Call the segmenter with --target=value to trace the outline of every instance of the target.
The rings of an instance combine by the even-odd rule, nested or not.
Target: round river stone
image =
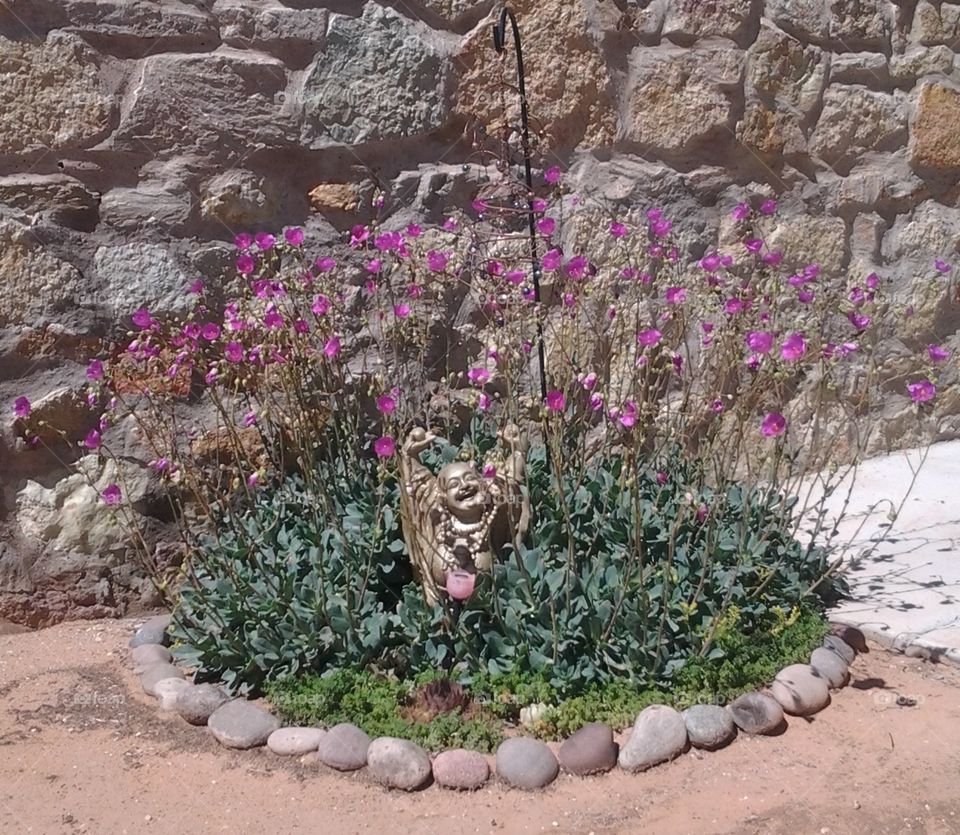
[[[224,704],[212,713],[207,724],[215,738],[225,747],[237,749],[248,749],[265,745],[270,735],[281,726],[280,720],[261,708],[243,699],[235,699]]]
[[[133,648],[149,644],[156,644],[167,645],[171,641],[167,632],[171,620],[170,615],[161,615],[149,619],[137,630],[129,642],[129,646]]]
[[[194,726],[206,725],[211,715],[230,699],[219,687],[205,682],[204,684],[195,685],[177,694],[174,710],[186,721]]]
[[[771,696],[764,693],[752,692],[741,695],[735,699],[729,707],[732,717],[738,728],[749,734],[768,734],[776,732],[782,725],[784,721],[784,714],[781,705]]]
[[[539,740],[526,737],[516,737],[505,740],[498,748],[496,754],[496,773],[509,784],[518,788],[531,790],[545,787],[555,780],[559,772],[559,765],[555,756],[548,746]]]
[[[281,756],[295,756],[302,755],[316,751],[324,733],[323,729],[308,727],[285,727],[274,731],[267,740],[267,747],[274,753]]]
[[[464,749],[455,749],[442,752],[434,759],[432,768],[434,779],[438,785],[447,788],[461,790],[476,790],[485,785],[489,777],[489,767],[485,757],[477,752]]]
[[[840,638],[834,635],[827,635],[824,639],[823,646],[832,651],[844,660],[847,664],[851,664],[855,660],[856,652],[852,647]]]
[[[846,685],[850,677],[848,665],[840,656],[825,647],[819,647],[811,652],[810,666],[827,681],[830,687],[834,689],[840,688]]]
[[[618,746],[614,741],[612,728],[602,723],[596,722],[585,725],[569,737],[559,748],[558,757],[562,769],[569,773],[582,776],[610,771],[617,764]]]
[[[686,749],[688,740],[685,723],[682,715],[673,708],[665,705],[651,705],[644,709],[637,718],[629,738],[621,749],[619,755],[619,766],[627,771],[642,771],[656,765],[673,759],[681,754]]]
[[[156,685],[161,681],[167,679],[183,679],[183,674],[180,668],[168,663],[163,663],[159,664],[154,664],[144,669],[140,679],[143,691],[149,695],[156,697],[158,695],[156,691]]]
[[[169,649],[159,644],[142,644],[132,649],[131,657],[135,667],[144,669],[149,666],[155,664],[168,663],[172,663],[172,655]]]
[[[320,761],[329,767],[342,771],[353,771],[364,767],[367,763],[367,755],[370,744],[370,737],[359,728],[349,723],[341,723],[329,729],[320,740],[317,750],[317,756]]]
[[[683,716],[689,738],[692,745],[698,748],[709,750],[715,750],[728,744],[736,735],[736,728],[731,712],[717,705],[696,705],[684,710]]]
[[[798,716],[807,716],[822,710],[830,701],[828,681],[820,676],[810,665],[794,664],[785,668],[778,673],[771,687],[771,694],[780,704],[786,713]]]
[[[367,766],[370,773],[376,780],[387,787],[409,791],[423,787],[431,778],[431,759],[425,750],[411,741],[389,737],[380,737],[370,743],[367,753]]]

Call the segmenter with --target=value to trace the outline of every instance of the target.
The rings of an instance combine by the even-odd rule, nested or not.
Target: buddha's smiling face
[[[448,508],[460,521],[467,523],[477,522],[482,516],[487,502],[487,490],[482,478],[471,465],[464,463],[453,463],[445,466],[441,471],[438,478],[440,488],[446,500]]]

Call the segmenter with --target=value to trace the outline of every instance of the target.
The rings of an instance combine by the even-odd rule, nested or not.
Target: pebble
[[[297,756],[315,752],[324,733],[323,729],[308,727],[284,727],[273,732],[267,740],[267,747],[274,753],[280,756]]]
[[[559,764],[554,754],[546,744],[538,740],[527,737],[514,737],[504,741],[498,748],[496,754],[496,773],[506,782],[515,787],[528,790],[542,788],[553,782],[559,774]]]
[[[709,750],[715,750],[728,744],[736,736],[736,728],[731,712],[717,705],[696,705],[684,710],[683,716],[688,736],[692,745],[698,748]]]
[[[355,725],[348,723],[341,723],[329,729],[320,740],[317,751],[317,758],[327,766],[342,771],[353,771],[364,767],[367,763],[367,754],[370,743],[370,739],[368,735]]]
[[[846,685],[850,677],[848,665],[840,656],[825,647],[819,647],[812,652],[810,658],[810,666],[827,681],[830,688],[837,689]]]
[[[225,747],[237,749],[248,749],[265,745],[268,738],[282,723],[270,713],[243,699],[234,699],[217,708],[210,716],[207,725],[218,742]]]
[[[771,687],[771,694],[780,704],[786,713],[798,716],[812,715],[826,707],[830,700],[828,681],[816,673],[810,665],[794,664],[785,668],[778,673]]]
[[[475,790],[484,786],[489,778],[489,767],[485,757],[477,752],[464,749],[456,749],[443,752],[437,755],[433,762],[432,769],[435,782],[445,788],[460,790]]]
[[[823,646],[832,651],[844,660],[848,664],[852,664],[856,656],[855,650],[847,643],[834,635],[827,635],[824,639]]]
[[[131,654],[134,665],[138,668],[145,668],[153,664],[166,663],[172,663],[172,655],[169,649],[159,644],[141,644],[133,649]]]
[[[568,773],[583,776],[611,771],[617,763],[619,747],[614,741],[612,728],[602,723],[596,722],[585,725],[569,737],[559,748],[558,757],[561,768]]]
[[[840,623],[830,622],[830,634],[840,639],[857,653],[860,654],[869,652],[869,650],[864,633],[858,628]]]
[[[180,679],[184,678],[181,669],[169,663],[152,664],[145,669],[140,678],[142,688],[145,693],[152,696],[157,696],[156,686],[160,681],[171,678]]]
[[[629,738],[620,750],[618,762],[621,768],[630,771],[642,771],[663,762],[669,761],[680,755],[686,749],[688,741],[685,723],[682,715],[673,708],[665,705],[652,705],[642,710],[636,720]]]
[[[158,700],[159,709],[162,711],[175,711],[176,701],[180,693],[194,685],[184,679],[168,678],[157,682],[154,687],[155,695]]]
[[[770,695],[758,692],[749,692],[738,697],[728,706],[736,726],[748,734],[769,734],[777,732],[784,723],[784,714],[781,705]]]
[[[430,757],[425,750],[411,741],[392,737],[380,737],[370,743],[367,753],[367,766],[370,773],[378,782],[390,788],[412,791],[423,787],[430,779],[432,770]]]
[[[134,648],[149,644],[160,644],[165,646],[170,643],[170,638],[166,631],[171,621],[170,615],[161,615],[149,619],[136,631],[129,642],[129,647]]]
[[[174,709],[184,720],[193,725],[206,725],[210,717],[215,711],[230,699],[218,686],[211,684],[199,684],[180,692],[177,696]]]

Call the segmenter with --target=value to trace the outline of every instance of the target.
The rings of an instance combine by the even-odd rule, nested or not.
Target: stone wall
[[[74,394],[85,357],[141,303],[156,311],[177,310],[191,277],[217,275],[228,262],[235,231],[305,225],[312,243],[336,242],[358,209],[362,218],[377,183],[397,224],[419,211],[435,218],[449,201],[468,203],[478,186],[469,138],[500,118],[499,69],[489,38],[494,2],[456,0],[119,0],[2,0],[0,10],[0,398],[3,407],[0,561],[0,616],[41,624],[65,617],[113,614],[154,599],[89,487],[55,457],[13,441],[8,403],[25,394],[83,435],[85,415]],[[815,260],[835,276],[879,270],[896,299],[914,305],[910,342],[888,345],[892,357],[938,341],[959,352],[960,309],[951,299],[950,279],[932,271],[933,257],[956,260],[960,235],[960,70],[960,4],[910,0],[518,0],[512,4],[523,30],[532,111],[558,162],[571,169],[568,182],[587,187],[619,213],[638,212],[655,201],[706,242],[730,243],[729,208],[742,199],[778,195],[783,211],[773,241],[798,260]],[[904,392],[892,387],[871,448],[911,442],[914,423]],[[943,438],[960,435],[960,397],[954,384],[938,401]],[[137,482],[141,504],[150,503],[150,485]]]

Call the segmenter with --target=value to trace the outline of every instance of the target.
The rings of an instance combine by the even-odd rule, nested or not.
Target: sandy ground
[[[584,780],[563,776],[547,791],[531,795],[492,784],[477,794],[460,795],[433,787],[411,795],[387,792],[360,774],[344,776],[260,751],[234,753],[220,748],[203,730],[190,727],[175,716],[159,714],[126,665],[131,622],[71,623],[38,632],[0,635],[0,833],[417,833],[685,833],[960,833],[960,668],[911,659],[877,650],[856,660],[854,684],[835,695],[832,706],[811,720],[792,719],[786,734],[773,738],[742,737],[717,753],[690,752],[676,761],[636,776],[619,773]]]

